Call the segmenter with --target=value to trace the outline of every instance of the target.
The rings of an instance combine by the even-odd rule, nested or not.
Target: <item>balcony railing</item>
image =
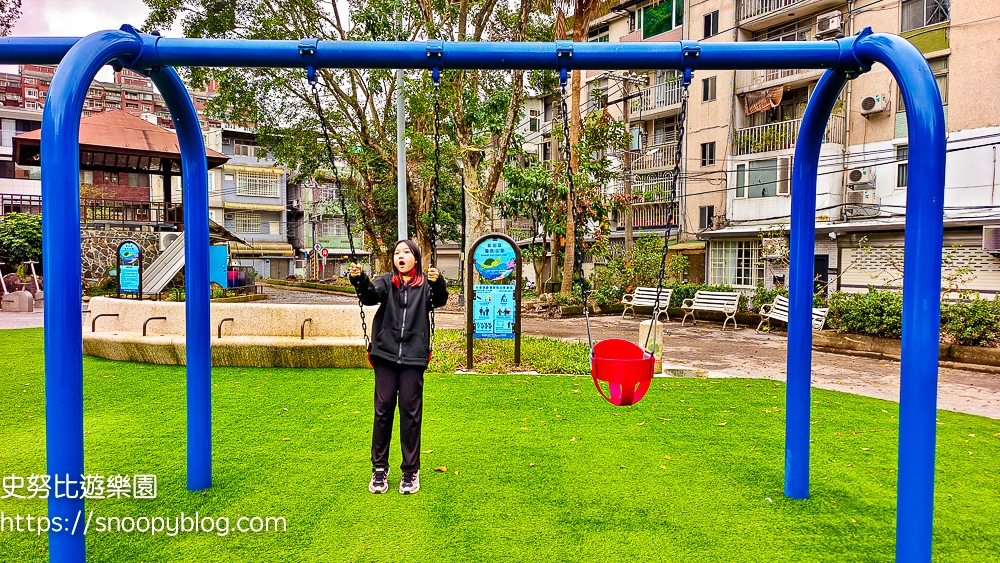
[[[640,112],[647,112],[652,111],[681,103],[683,89],[680,80],[668,82],[653,85],[641,90],[641,96],[630,101],[630,111],[634,116]]]
[[[81,224],[93,224],[97,223],[110,224],[169,224],[180,230],[183,223],[182,208],[180,204],[157,202],[83,198],[80,203]],[[40,196],[1,194],[0,199],[0,216],[12,213],[21,213],[42,214],[42,200]]]
[[[733,156],[775,151],[793,148],[797,139],[802,120],[798,119],[739,129],[735,131],[733,143]],[[843,144],[846,121],[844,115],[831,115],[827,124],[823,142]]]
[[[737,8],[737,20],[741,22],[751,18],[762,16],[766,14],[786,8],[796,4],[802,4],[811,0],[739,0]]]
[[[631,204],[666,202],[671,199],[672,182],[670,171],[652,174],[634,175],[631,184]],[[624,184],[621,180],[607,188],[607,196],[618,199],[624,195]]]
[[[762,86],[770,82],[812,73],[820,74],[824,71],[821,69],[769,69],[767,70],[738,70],[736,73],[735,86],[737,90]]]
[[[648,203],[636,204],[632,206],[633,227],[664,227],[668,225],[677,223],[679,204],[676,202],[657,202],[655,203]]]
[[[81,204],[81,224],[119,224],[123,225],[136,223],[171,224],[177,229],[181,228],[183,223],[182,208],[180,204],[161,202],[151,202],[99,199],[82,199]]]
[[[675,165],[676,147],[676,143],[665,143],[667,144],[653,145],[641,150],[634,151],[630,151],[631,157],[631,170],[635,172],[640,172],[665,168],[671,168]]]

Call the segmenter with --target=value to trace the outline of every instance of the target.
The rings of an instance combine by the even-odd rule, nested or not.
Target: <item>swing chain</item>
[[[309,66],[308,77],[315,105],[322,129],[326,151],[334,176],[335,187],[342,210],[350,251],[351,262],[357,263],[357,258],[345,194],[341,183],[329,135],[329,127],[323,110],[318,88],[318,81],[314,68]],[[370,345],[364,305],[359,294],[358,299],[360,314],[360,318],[362,326],[366,350],[370,350]]]
[[[581,290],[581,298],[588,334],[588,344],[593,356],[593,342],[590,327],[587,297],[589,292],[588,285],[583,268],[583,260],[584,254],[582,246],[583,241],[582,230],[582,224],[575,220],[579,211],[575,192],[571,158],[570,128],[566,98],[566,69],[562,69],[560,77],[561,89],[561,110],[563,119],[564,141],[564,159],[566,166],[570,204],[567,213],[571,214],[575,226],[573,235],[574,239],[574,271],[579,270]]]
[[[438,193],[440,178],[440,93],[441,78],[439,68],[435,67],[432,71],[432,79],[434,90],[434,176],[431,194],[431,227],[429,231],[431,258],[431,266],[436,268],[437,258],[436,244],[438,224]],[[433,353],[435,330],[435,310],[433,292],[430,292],[430,336],[429,345],[431,353]]]
[[[659,319],[661,291],[663,287],[670,234],[674,219],[673,205],[676,199],[681,169],[686,120],[689,97],[689,87],[690,81],[689,74],[686,70],[683,85],[681,106],[677,122],[677,143],[674,156],[675,162],[671,180],[671,188],[668,201],[667,224],[664,230],[663,246],[655,301],[653,311],[653,318],[643,344],[644,348],[649,345],[653,327]],[[654,348],[651,352],[655,351],[655,343],[650,347]]]

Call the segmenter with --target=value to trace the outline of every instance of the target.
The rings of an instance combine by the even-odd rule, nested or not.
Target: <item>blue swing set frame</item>
[[[79,248],[79,124],[86,91],[100,68],[109,63],[149,75],[165,99],[176,127],[181,149],[184,206],[187,349],[187,486],[191,491],[211,487],[211,369],[209,307],[207,165],[198,116],[174,67],[191,66],[317,68],[415,68],[440,73],[442,69],[644,69],[705,70],[806,68],[827,69],[809,101],[796,144],[792,185],[791,253],[786,412],[785,495],[797,499],[808,499],[813,272],[818,157],[826,123],[845,82],[867,71],[876,62],[886,66],[899,84],[907,111],[911,155],[905,238],[907,265],[904,276],[896,551],[896,562],[923,563],[931,561],[936,413],[945,159],[945,124],[940,96],[932,72],[922,54],[906,40],[866,29],[856,36],[821,42],[715,43],[497,43],[284,41],[270,40],[175,39],[143,34],[126,25],[116,31],[101,31],[83,38],[11,37],[0,39],[0,64],[60,64],[50,86],[42,127],[43,252],[47,284],[45,312],[45,389],[47,474],[84,474],[82,329],[79,320],[80,256],[66,249]],[[49,532],[50,562],[85,563],[85,536],[65,530]],[[82,498],[48,498],[48,516],[72,523],[85,510]]]

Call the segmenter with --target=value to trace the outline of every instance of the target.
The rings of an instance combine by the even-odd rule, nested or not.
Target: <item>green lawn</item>
[[[214,372],[214,485],[206,494],[185,490],[184,369],[86,359],[86,470],[98,474],[157,474],[160,494],[156,500],[88,500],[97,516],[175,516],[181,513],[230,517],[232,528],[239,516],[283,516],[288,520],[285,533],[160,535],[113,533],[87,535],[89,562],[268,561],[513,561],[798,562],[889,561],[894,551],[897,409],[893,403],[822,390],[814,391],[812,497],[804,502],[782,497],[784,385],[764,380],[657,379],[646,398],[634,408],[611,407],[598,396],[588,377],[504,375],[428,375],[426,383],[421,492],[408,498],[398,494],[398,443],[393,441],[391,493],[377,497],[367,492],[373,384],[369,370],[297,370],[218,368]],[[1000,562],[999,420],[940,412],[934,549],[936,561]],[[44,473],[44,416],[41,330],[0,331],[0,346],[8,353],[0,379],[0,470],[4,475]],[[47,561],[45,536],[4,532],[0,537],[0,560],[21,562]],[[5,514],[45,514],[44,501],[0,500]]]

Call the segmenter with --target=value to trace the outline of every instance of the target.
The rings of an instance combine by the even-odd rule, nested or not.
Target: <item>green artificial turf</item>
[[[96,515],[177,517],[180,513],[230,517],[232,528],[239,516],[284,516],[288,526],[284,533],[183,534],[91,533],[87,536],[88,562],[542,561],[799,562],[889,561],[894,553],[897,404],[830,391],[814,390],[811,499],[797,502],[782,496],[784,385],[766,380],[656,379],[646,398],[634,408],[614,408],[600,399],[588,377],[520,375],[430,375],[426,377],[421,491],[413,496],[398,495],[398,441],[393,442],[389,494],[378,496],[367,493],[373,384],[370,370],[216,368],[213,375],[214,485],[205,493],[185,489],[185,401],[183,368],[124,363],[88,358],[85,362],[86,471],[97,474],[157,474],[160,488],[157,500],[87,500]],[[941,411],[939,424],[934,551],[936,561],[1000,562],[999,420]],[[41,330],[0,331],[7,364],[0,376],[0,470],[4,475],[44,473],[44,416]],[[45,535],[0,533],[0,560],[21,562],[47,561]],[[43,500],[0,500],[4,514],[46,514]]]

